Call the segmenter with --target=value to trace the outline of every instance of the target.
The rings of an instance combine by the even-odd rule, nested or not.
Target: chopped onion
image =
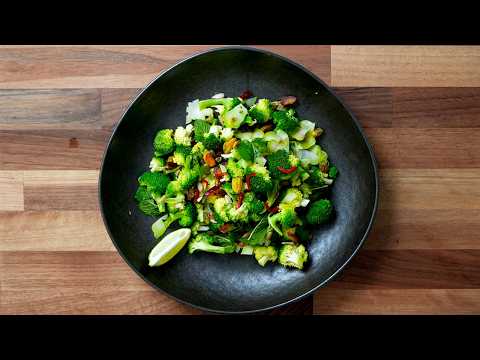
[[[310,200],[308,199],[303,199],[300,204],[300,206],[305,207],[309,204]]]
[[[233,153],[228,153],[230,154],[221,154],[222,157],[226,159],[231,158],[233,155]]]
[[[199,226],[198,231],[208,231],[210,228],[207,226]]]
[[[224,96],[224,93],[218,93],[214,95],[213,94],[212,98],[217,99],[224,98],[225,94]]]
[[[231,198],[227,195],[224,196],[224,197],[227,204],[231,204],[232,202]]]
[[[227,171],[226,167],[222,164],[219,165],[219,166],[221,170],[223,173],[227,173]]]

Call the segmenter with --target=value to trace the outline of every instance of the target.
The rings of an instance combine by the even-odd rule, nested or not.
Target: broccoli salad
[[[293,96],[285,96],[278,100],[258,99],[248,90],[239,97],[224,97],[224,93],[215,95],[211,98],[189,102],[186,108],[186,124],[175,129],[163,129],[158,131],[153,142],[153,155],[148,170],[138,178],[138,189],[135,196],[139,208],[144,214],[157,218],[152,227],[153,236],[157,239],[161,238],[172,224],[191,229],[192,238],[188,242],[188,253],[205,252],[220,254],[239,253],[243,255],[252,255],[262,267],[268,262],[277,263],[302,270],[309,257],[307,247],[311,234],[311,227],[327,222],[331,217],[334,205],[325,197],[338,174],[337,168],[330,163],[326,151],[317,143],[324,130],[315,126],[314,122],[300,118],[295,109],[298,100]]]

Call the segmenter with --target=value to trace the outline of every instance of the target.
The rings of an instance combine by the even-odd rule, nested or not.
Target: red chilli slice
[[[237,209],[240,208],[243,202],[244,197],[244,193],[242,192],[241,191],[238,195],[238,200],[236,206]]]
[[[296,166],[292,166],[290,169],[286,169],[280,166],[277,166],[277,169],[281,172],[285,174],[290,174],[294,172],[297,168]]]

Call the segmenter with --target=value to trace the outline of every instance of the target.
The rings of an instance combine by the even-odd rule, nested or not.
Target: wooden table
[[[296,46],[264,46],[306,66],[331,85],[357,115],[374,147],[380,168],[381,192],[377,221],[365,246],[339,278],[310,298],[272,313],[317,314],[441,314],[480,313],[480,47]],[[97,201],[97,175],[104,147],[113,127],[132,97],[160,71],[180,59],[209,47],[201,46],[2,46],[0,50],[0,314],[195,314],[199,312],[158,293],[136,276],[115,251],[101,221]]]

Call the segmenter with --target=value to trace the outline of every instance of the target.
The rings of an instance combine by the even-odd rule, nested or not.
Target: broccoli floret
[[[165,161],[163,158],[153,157],[149,165],[151,172],[160,172],[164,170],[165,166]]]
[[[268,169],[270,173],[273,178],[282,178],[286,175],[292,175],[295,171],[289,174],[284,173],[279,169],[283,169],[287,171],[291,169],[292,166],[290,162],[290,158],[288,152],[284,150],[279,150],[267,156]]]
[[[215,150],[219,148],[221,146],[222,142],[220,138],[214,134],[211,133],[206,136],[205,137],[203,141],[204,147],[209,150]]]
[[[179,224],[183,227],[190,227],[194,222],[197,217],[197,212],[196,208],[193,204],[189,203],[187,203],[184,209],[181,213],[181,217],[179,219]]]
[[[336,176],[337,178],[339,171],[338,173],[338,169],[334,166],[330,166],[328,176],[332,179],[336,179]]]
[[[273,246],[259,246],[254,248],[254,252],[255,258],[260,265],[263,266],[269,261],[274,262],[276,261],[278,256],[277,251]]]
[[[257,174],[255,176],[251,176],[250,179],[250,188],[254,193],[261,194],[265,194],[272,190],[273,184],[270,178]]]
[[[241,158],[247,161],[252,162],[253,162],[254,158],[254,151],[252,143],[250,141],[242,140],[239,144],[235,149],[236,153]]]
[[[168,211],[171,214],[176,213],[182,211],[185,207],[185,197],[184,195],[179,193],[174,197],[167,197],[165,201],[166,205],[167,205]]]
[[[255,157],[262,156],[267,154],[267,142],[264,140],[260,138],[256,138],[252,140],[252,144],[254,149],[255,155]]]
[[[147,215],[152,216],[156,216],[160,215],[160,211],[159,211],[158,207],[153,200],[154,199],[146,199],[141,201],[140,201],[138,205],[139,209]]]
[[[294,115],[293,109],[290,109],[286,111],[277,111],[272,114],[274,124],[276,125],[277,129],[280,129],[288,133],[294,132],[299,126],[299,121]]]
[[[274,129],[276,130],[265,133],[264,139],[267,143],[267,149],[269,153],[272,153],[281,150],[289,151],[289,147],[290,141],[287,133],[280,129]]]
[[[196,251],[212,252],[219,254],[227,254],[231,253],[235,251],[235,243],[231,240],[227,238],[220,236],[214,236],[206,234],[199,234],[189,242],[188,247],[188,251],[190,255]]]
[[[327,222],[331,216],[333,209],[331,202],[327,199],[321,199],[311,204],[306,215],[306,219],[309,224],[314,225],[318,225]]]
[[[227,222],[230,220],[229,213],[231,206],[232,205],[227,203],[225,198],[224,197],[220,197],[215,200],[214,205],[214,209],[215,213],[223,222]]]
[[[205,150],[205,147],[202,142],[198,142],[192,147],[191,151],[191,155],[198,159],[201,159]]]
[[[173,129],[164,129],[159,131],[158,131],[154,139],[154,147],[156,156],[158,157],[166,155],[170,153],[174,150],[174,141],[172,137],[173,133]]]
[[[177,145],[174,152],[173,157],[174,162],[179,165],[184,165],[187,157],[192,152],[192,148],[189,147],[184,145]]]
[[[292,227],[295,223],[297,219],[297,215],[293,207],[288,206],[283,208],[277,213],[273,215],[269,215],[268,220],[270,225],[280,236],[284,236],[284,230]]]
[[[209,224],[210,231],[211,230],[215,232],[218,232],[220,229],[225,223],[222,219],[218,214],[214,212],[213,215],[215,222],[211,221]]]
[[[157,192],[153,191],[151,194],[152,197],[155,201],[157,205],[158,209],[160,213],[164,213],[166,210],[166,203],[167,195],[163,195]]]
[[[249,192],[245,194],[243,201],[243,203],[247,205],[250,215],[254,215],[252,214],[258,215],[264,212],[265,211],[265,207],[263,202],[256,197],[252,192]],[[257,221],[259,220],[254,220]]]
[[[245,170],[240,166],[238,162],[231,158],[229,158],[227,162],[227,167],[226,165],[227,171],[232,178],[239,177],[243,177],[245,174]]]
[[[134,198],[139,202],[144,201],[142,200],[147,200],[151,198],[150,194],[145,186],[139,186],[135,194]]]
[[[174,140],[177,145],[191,146],[191,134],[192,126],[188,124],[187,128],[185,128],[181,126],[177,127],[174,134]]]
[[[294,267],[299,269],[303,269],[304,264],[308,259],[308,253],[303,245],[283,244],[279,251],[279,257],[278,259],[280,264],[286,267]]]
[[[204,138],[205,135],[209,133],[210,127],[210,123],[204,120],[195,120],[194,123],[194,138],[196,142],[202,142]]]
[[[138,179],[139,184],[146,187],[148,191],[155,191],[161,194],[165,193],[167,187],[170,181],[167,175],[161,173],[155,172],[146,172],[141,175]]]
[[[178,176],[178,180],[180,184],[181,190],[186,190],[196,184],[200,176],[200,167],[193,156],[188,156],[185,162],[184,166],[181,170]]]
[[[241,103],[230,110],[221,115],[221,118],[220,116],[222,122],[225,127],[230,128],[236,129],[240,127],[244,121],[248,113],[248,111]]]
[[[199,102],[199,106],[200,110],[202,110],[210,107],[219,105],[223,106],[225,111],[228,111],[232,109],[236,106],[242,102],[237,98],[212,98],[210,99],[202,100]]]
[[[290,134],[293,139],[300,141],[304,140],[304,139],[306,135],[309,131],[313,131],[315,127],[315,123],[312,122],[307,120],[303,120],[299,122],[299,126],[295,131]]]
[[[169,183],[166,189],[166,195],[170,197],[174,197],[177,193],[181,193],[182,191],[180,184],[178,180],[174,180]]]
[[[190,227],[193,223],[196,215],[195,208],[191,203],[186,205],[184,210],[174,213],[170,213],[168,217],[164,221],[163,219],[159,219],[153,223],[151,228],[154,236],[157,239],[161,237],[165,232],[171,224],[178,220],[180,226],[185,227]]]
[[[260,123],[263,123],[269,120],[271,116],[272,111],[270,101],[267,99],[260,99],[256,104],[252,106],[252,107],[249,111],[249,115]]]
[[[239,208],[233,207],[235,206],[230,206],[228,212],[228,218],[230,221],[237,222],[246,222],[249,220],[248,217],[248,206],[245,202]]]
[[[333,180],[328,178],[326,173],[323,173],[319,168],[315,167],[310,173],[310,177],[307,181],[313,185],[313,186],[318,187],[332,184]]]

